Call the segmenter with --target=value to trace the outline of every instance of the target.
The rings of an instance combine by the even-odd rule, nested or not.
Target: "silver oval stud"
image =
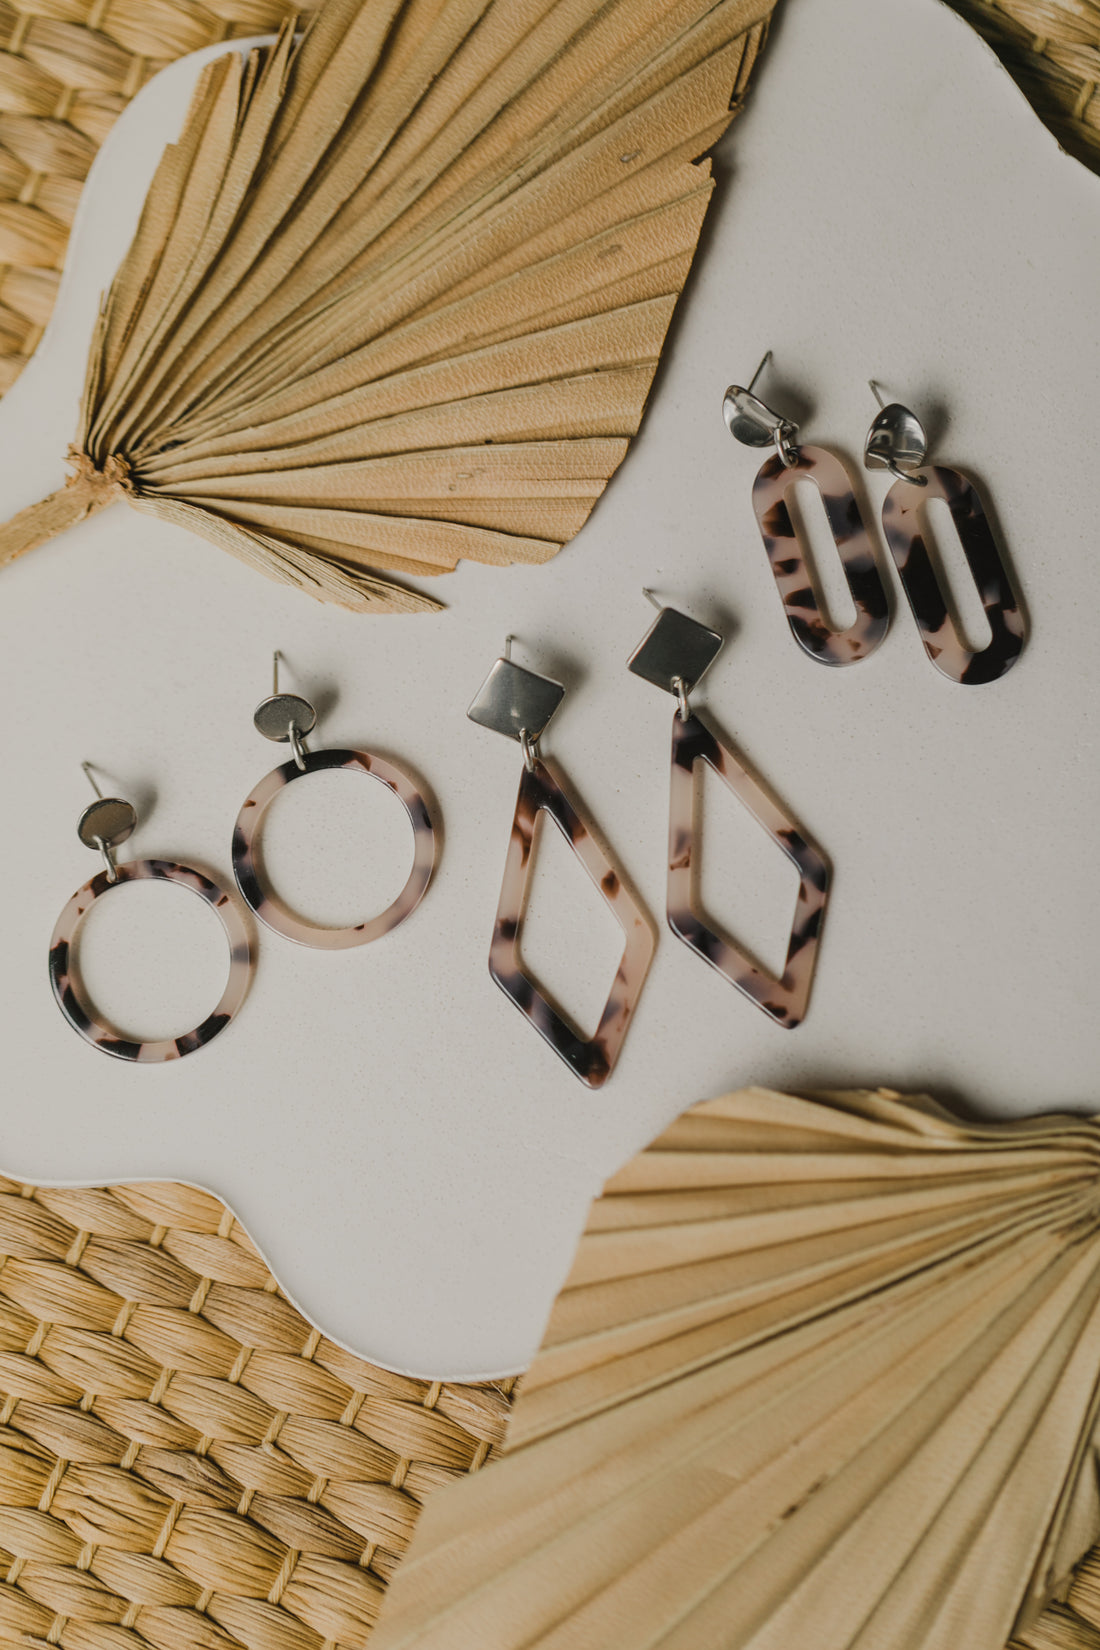
[[[918,485],[923,484],[923,478],[912,474],[925,463],[928,451],[927,435],[917,415],[910,409],[896,401],[883,406],[875,381],[870,381],[871,389],[880,403],[880,411],[869,428],[864,447],[864,463],[868,469],[886,469],[897,478],[910,481]]]

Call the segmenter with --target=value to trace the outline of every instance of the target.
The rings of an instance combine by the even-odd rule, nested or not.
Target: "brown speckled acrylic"
[[[896,480],[883,501],[882,518],[885,534],[929,659],[948,679],[973,686],[998,679],[1016,663],[1026,639],[1025,621],[980,498],[972,482],[955,468],[928,466],[916,472],[926,483]],[[980,652],[969,649],[955,627],[928,547],[923,508],[932,499],[946,501],[991,630],[991,641]]]
[[[602,1086],[614,1068],[654,952],[655,937],[648,919],[624,886],[621,876],[592,835],[559,780],[542,759],[535,759],[532,769],[523,767],[489,958],[490,975],[577,1077],[593,1090]],[[541,810],[555,823],[624,931],[625,945],[612,988],[592,1039],[584,1040],[548,1000],[522,965],[519,946],[532,861],[536,822]]]
[[[799,1025],[806,1014],[829,887],[829,864],[822,853],[750,772],[739,757],[694,714],[683,720],[677,712],[673,720],[667,917],[672,931],[779,1025],[789,1029]],[[778,978],[760,967],[749,954],[716,932],[695,909],[693,875],[696,848],[695,817],[696,764],[702,761],[711,767],[793,863],[799,875],[799,889],[784,970]]]
[[[828,665],[844,665],[869,656],[885,636],[889,621],[888,603],[875,559],[874,547],[844,466],[834,454],[818,446],[799,446],[795,464],[788,468],[776,453],[762,465],[753,486],[753,505],[791,632],[807,654]],[[817,485],[857,613],[854,623],[844,631],[834,631],[822,614],[787,501],[788,490],[802,478]]]
[[[345,949],[369,943],[394,929],[414,911],[429,885],[435,864],[436,839],[426,802],[407,775],[394,764],[368,752],[339,749],[305,752],[303,769],[292,760],[271,771],[252,791],[242,806],[233,834],[232,859],[237,883],[248,905],[268,928],[300,944],[319,949]],[[375,918],[344,928],[329,928],[314,924],[294,914],[261,885],[257,865],[258,837],[264,814],[278,793],[294,781],[328,769],[363,773],[383,783],[397,795],[407,811],[414,832],[414,863],[405,887],[392,904]]]
[[[115,1058],[138,1063],[157,1063],[178,1059],[205,1046],[223,1031],[245,1000],[252,968],[252,951],[245,923],[229,893],[196,869],[161,860],[141,860],[118,865],[114,882],[102,871],[74,894],[60,915],[52,937],[49,958],[50,981],[56,999],[66,1020],[86,1041]],[[157,1040],[129,1038],[99,1018],[80,988],[72,954],[78,930],[92,904],[115,887],[143,880],[166,881],[194,892],[214,909],[222,924],[230,946],[230,967],[225,989],[215,1009],[198,1027],[176,1038]]]

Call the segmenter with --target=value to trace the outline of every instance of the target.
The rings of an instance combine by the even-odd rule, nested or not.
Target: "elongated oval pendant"
[[[927,483],[896,481],[883,502],[881,522],[926,651],[935,667],[952,680],[971,686],[996,680],[1011,668],[1022,650],[1026,636],[1026,623],[976,488],[960,471],[949,467],[929,466],[916,473]],[[966,559],[990,627],[991,637],[986,647],[976,652],[967,646],[954,623],[927,542],[927,525],[921,514],[922,507],[935,498],[947,503]]]
[[[762,465],[753,487],[753,505],[792,635],[804,650],[822,663],[841,666],[869,656],[885,636],[889,620],[887,597],[876,564],[873,544],[843,464],[833,453],[815,446],[800,446],[794,466],[786,466],[776,454]],[[802,478],[817,485],[857,614],[854,623],[843,631],[834,631],[821,611],[785,496],[791,486]]]

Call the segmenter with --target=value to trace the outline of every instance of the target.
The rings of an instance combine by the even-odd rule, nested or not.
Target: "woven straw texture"
[[[225,39],[273,31],[290,12],[308,13],[281,0],[22,0],[0,0],[0,393],[10,386],[35,348],[51,312],[80,191],[94,156],[119,114],[150,77],[175,59]]]
[[[84,1191],[39,1189],[0,1179],[0,1643],[84,1650],[354,1650],[366,1642],[426,1495],[484,1463],[505,1432],[513,1383],[466,1386],[410,1380],[372,1366],[329,1342],[296,1313],[228,1208],[207,1194],[169,1182]],[[1100,1546],[1079,1567],[1067,1604],[1053,1607],[1012,1650],[1100,1650]]]
[[[365,1643],[426,1496],[438,1486],[480,1467],[503,1432],[512,1383],[477,1387],[415,1381],[374,1367],[323,1338],[292,1307],[229,1210],[210,1195],[173,1183],[85,1191],[44,1190],[0,1178],[0,1644],[60,1645],[68,1650],[354,1650]]]
[[[1100,3],[1096,0],[950,0],[951,5],[988,40],[1042,119],[1066,149],[1092,169],[1100,172]]]

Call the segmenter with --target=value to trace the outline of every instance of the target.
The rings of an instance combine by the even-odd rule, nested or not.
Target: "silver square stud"
[[[505,658],[496,661],[467,711],[470,720],[503,735],[518,740],[524,731],[531,741],[537,741],[560,704],[565,690],[561,684],[526,669]]]
[[[661,609],[655,622],[628,662],[630,671],[666,691],[675,694],[677,677],[689,690],[697,684],[724,644],[722,636],[676,609],[666,607]]]

